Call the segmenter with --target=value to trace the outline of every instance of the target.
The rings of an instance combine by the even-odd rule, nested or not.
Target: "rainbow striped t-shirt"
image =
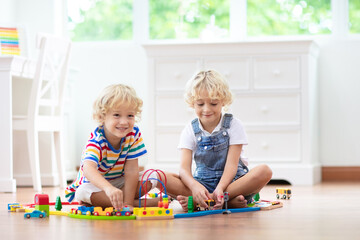
[[[124,175],[124,167],[125,161],[135,159],[147,153],[139,128],[135,125],[132,131],[123,138],[121,140],[120,148],[117,150],[112,147],[105,137],[103,126],[99,126],[91,134],[86,146],[82,154],[81,165],[76,179],[65,190],[65,194],[68,201],[71,202],[74,200],[76,189],[83,183],[87,183],[89,182],[83,174],[83,165],[84,161],[94,161],[98,166],[98,170],[103,176],[107,180],[118,178]]]

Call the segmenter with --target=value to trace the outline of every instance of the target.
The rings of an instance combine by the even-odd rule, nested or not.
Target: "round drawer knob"
[[[262,106],[260,109],[262,113],[267,113],[269,109],[267,106]]]
[[[267,149],[269,146],[270,145],[266,142],[263,142],[262,144],[262,148]]]
[[[279,76],[281,72],[279,71],[281,70],[276,69],[273,71],[273,75],[278,76]]]

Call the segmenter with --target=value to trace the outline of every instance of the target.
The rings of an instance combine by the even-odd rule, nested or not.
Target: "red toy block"
[[[49,205],[49,196],[46,194],[36,194],[35,197],[34,201],[35,205]]]

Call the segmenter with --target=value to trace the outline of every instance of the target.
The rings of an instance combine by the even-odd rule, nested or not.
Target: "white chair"
[[[39,132],[52,132],[50,141],[51,151],[51,157],[55,157],[59,174],[60,186],[65,188],[66,180],[64,169],[63,150],[63,122],[64,94],[67,78],[69,62],[69,57],[71,49],[71,43],[68,39],[45,34],[38,34],[37,39],[37,46],[40,50],[33,81],[31,89],[30,97],[26,116],[13,116],[13,130],[19,130],[26,131],[28,149],[33,186],[35,190],[41,192],[42,188],[40,172],[39,145]]]

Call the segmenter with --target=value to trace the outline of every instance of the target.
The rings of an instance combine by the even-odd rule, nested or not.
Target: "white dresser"
[[[242,121],[245,126],[249,141],[249,145],[245,147],[245,154],[249,160],[249,167],[262,163],[268,164],[273,169],[273,179],[285,180],[295,185],[308,185],[318,183],[321,179],[321,167],[318,160],[317,77],[317,60],[318,50],[316,45],[311,41],[280,41],[275,42],[251,42],[198,44],[150,44],[144,45],[148,58],[149,94],[150,117],[149,126],[149,133],[146,137],[149,154],[147,168],[159,168],[164,170],[178,172],[180,156],[177,146],[182,128],[195,117],[193,110],[188,107],[183,98],[185,83],[200,69],[215,69],[225,76],[235,97],[229,111]]]

